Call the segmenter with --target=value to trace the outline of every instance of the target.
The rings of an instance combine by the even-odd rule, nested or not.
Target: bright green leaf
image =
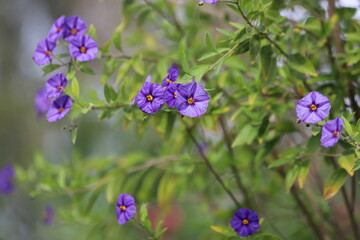
[[[348,174],[347,174],[346,170],[342,169],[338,169],[331,174],[327,179],[325,183],[325,185],[323,193],[323,199],[326,200],[332,197],[338,192],[345,182],[347,178]]]

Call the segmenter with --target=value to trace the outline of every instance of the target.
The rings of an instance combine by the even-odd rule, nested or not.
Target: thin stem
[[[130,105],[124,104],[117,104],[119,105],[109,106],[111,105],[101,106],[93,106],[92,105],[91,110],[98,110],[111,109],[115,109],[113,110],[123,108],[128,106]]]
[[[144,0],[145,3],[152,8],[160,15],[166,20],[171,23],[173,23],[180,32],[183,33],[184,31],[179,23],[175,17],[176,16],[170,15],[170,16],[165,14],[162,10],[162,9],[157,6],[149,1],[148,0]]]
[[[139,227],[143,230],[148,233],[149,237],[150,235],[153,240],[158,240],[160,239],[156,237],[154,233],[155,232],[153,232],[146,228],[145,227],[142,223],[133,218],[134,219],[130,219],[131,222],[133,222]]]
[[[231,170],[235,178],[237,186],[243,194],[245,198],[245,202],[246,204],[249,208],[253,208],[249,193],[246,188],[242,182],[237,168],[235,164],[235,156],[233,150],[231,146],[231,139],[228,133],[222,116],[219,117],[219,121],[224,137],[224,141],[229,153],[230,157],[232,161],[230,165]]]
[[[198,150],[205,164],[210,171],[212,173],[216,180],[221,186],[229,196],[237,207],[240,207],[240,203],[237,200],[234,195],[228,187],[227,187],[222,179],[215,169],[212,165],[208,158],[204,153],[202,150],[200,145],[194,136],[191,130],[192,129],[188,127],[184,121],[182,121],[186,128],[186,130],[188,134]]]
[[[102,58],[106,58],[123,59],[131,59],[134,57],[125,54],[121,55],[116,55],[109,53],[105,53],[101,55]],[[146,57],[144,57],[141,59],[147,62],[156,62],[154,63],[158,62],[158,59]]]
[[[307,221],[310,224],[308,224],[315,234],[319,240],[323,240],[324,238],[322,233],[318,227],[316,226],[315,222],[312,217],[311,214],[307,208],[305,204],[302,200],[298,194],[297,190],[295,188],[291,188],[291,193],[297,204],[300,208]]]
[[[218,63],[224,59],[226,57],[231,55],[241,43],[240,41],[239,43],[235,44],[232,48],[221,57],[213,64],[208,68],[207,72],[208,72],[214,69]]]

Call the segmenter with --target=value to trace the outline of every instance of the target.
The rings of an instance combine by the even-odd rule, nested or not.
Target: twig
[[[246,204],[249,208],[253,208],[251,199],[250,198],[249,193],[244,185],[241,180],[240,176],[239,176],[237,167],[235,165],[235,158],[233,150],[231,146],[231,139],[227,132],[226,126],[222,117],[222,116],[219,117],[219,121],[224,137],[224,141],[229,153],[230,157],[232,161],[230,165],[231,170],[235,178],[236,182],[237,185],[239,189],[243,194],[245,198],[245,202]]]
[[[287,58],[289,58],[289,55],[275,42],[265,33],[256,28],[245,15],[243,11],[240,6],[240,0],[237,0],[236,4],[239,11],[242,17],[247,23],[250,27],[256,30],[256,32],[257,32],[265,37],[271,44],[275,46],[281,53],[283,55]]]
[[[101,55],[102,58],[106,58],[123,59],[131,59],[134,57],[125,54],[123,55],[114,55],[110,53],[105,53]],[[158,59],[154,58],[144,57],[141,59],[147,62],[158,62]]]
[[[113,109],[118,109],[130,106],[126,104],[117,104],[119,105],[109,106],[111,105],[101,106],[93,106],[92,105],[91,110],[99,110],[110,109],[108,110]]]
[[[208,72],[214,69],[218,63],[224,59],[226,57],[232,54],[241,43],[240,41],[239,43],[235,44],[232,48],[221,57],[213,64],[208,68],[207,72]]]
[[[184,121],[182,121],[185,126],[187,132],[193,142],[198,150],[205,164],[210,171],[213,175],[217,181],[229,196],[237,207],[240,207],[240,203],[237,200],[234,195],[231,191],[225,184],[221,177],[220,176],[216,171],[207,157],[203,152],[200,145],[194,136],[191,130],[192,129],[188,127]]]

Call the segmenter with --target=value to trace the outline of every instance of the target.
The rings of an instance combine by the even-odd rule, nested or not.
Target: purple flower
[[[168,70],[168,75],[164,78],[162,83],[161,86],[163,87],[167,87],[172,83],[176,81],[179,74],[179,69],[175,66],[177,65],[173,64],[172,65]]]
[[[35,96],[34,100],[35,106],[37,112],[38,117],[42,116],[45,112],[47,112],[49,108],[52,103],[52,99],[47,97],[46,89],[45,87],[41,87],[43,88],[39,89]]]
[[[259,224],[259,220],[258,215],[255,211],[248,209],[244,208],[240,208],[234,215],[231,220],[231,227],[236,231],[238,235],[242,237],[246,237],[253,234],[257,232],[260,226]]]
[[[50,78],[48,80],[46,83],[46,93],[48,98],[56,98],[60,96],[61,96],[62,93],[68,82],[68,81],[65,76],[61,73],[58,73],[56,74]]]
[[[47,119],[50,123],[51,122],[57,121],[63,118],[69,111],[72,105],[73,101],[68,95],[63,95],[55,100],[50,107],[50,108],[47,114]]]
[[[68,41],[72,41],[71,40],[80,36],[84,35],[86,30],[87,26],[86,22],[81,18],[77,16],[73,16],[65,19],[65,29],[63,34],[63,38]]]
[[[166,88],[164,94],[164,98],[165,102],[169,105],[169,107],[173,108],[177,107],[177,93],[176,91],[178,87],[180,84],[175,83],[175,84],[168,85],[170,86]]]
[[[182,114],[189,117],[199,117],[206,112],[210,98],[207,93],[201,85],[194,81],[193,82],[186,84],[178,86],[177,91],[177,101],[178,111]]]
[[[91,37],[87,36],[79,36],[81,37],[74,38],[70,41],[69,48],[70,55],[75,59],[80,62],[90,61],[96,58],[98,52],[98,48],[96,42]]]
[[[61,38],[63,34],[65,25],[65,16],[61,16],[54,22],[50,29],[49,34],[48,32],[48,37],[49,41],[55,42]]]
[[[339,140],[341,136],[343,126],[344,122],[340,117],[338,117],[333,120],[329,121],[324,125],[322,129],[321,144],[326,148],[334,146]]]
[[[164,96],[164,89],[158,84],[154,83],[150,83],[151,79],[151,78],[150,74],[146,79],[146,80],[141,90],[137,95],[134,100],[134,104],[136,102],[140,110],[146,113],[151,114],[161,109],[164,103],[163,94]]]
[[[136,212],[135,200],[134,199],[131,195],[127,194],[120,194],[118,197],[118,201],[116,207],[116,213],[118,221],[118,224],[123,225],[129,220],[134,217],[134,216]]]
[[[43,39],[41,40],[40,40],[32,57],[35,63],[39,65],[44,65],[50,63],[52,59],[53,53],[52,53],[55,47],[56,47],[56,43],[48,40],[49,39]]]
[[[199,4],[203,3],[203,2],[211,4],[215,4],[219,1],[217,0],[203,0],[199,1],[200,3]]]
[[[52,206],[48,206],[45,211],[44,220],[43,218],[45,225],[51,225],[53,222],[54,215],[55,211],[53,207]]]
[[[331,106],[328,98],[318,92],[314,91],[309,93],[306,96],[297,102],[296,110],[298,118],[304,122],[309,123],[315,124],[319,122],[324,120],[329,114]]]
[[[0,193],[5,194],[7,195],[12,193],[14,189],[14,184],[15,172],[12,165],[9,164],[0,169]]]

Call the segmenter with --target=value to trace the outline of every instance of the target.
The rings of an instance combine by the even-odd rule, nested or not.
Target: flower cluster
[[[318,92],[314,91],[307,94],[307,95],[297,102],[296,109],[297,115],[300,120],[306,123],[316,124],[328,117],[331,107],[329,99],[325,96]],[[342,129],[344,122],[339,116],[333,120],[326,122],[322,129],[321,144],[326,148],[334,146],[339,140],[341,136]]]
[[[63,91],[67,85],[68,81],[65,76],[61,73],[57,73],[48,79],[45,86],[39,90],[35,96],[35,106],[39,116],[40,116],[47,112],[47,121],[52,122],[57,121],[61,119],[70,111],[73,101],[70,96],[66,95],[62,95]]]
[[[15,172],[12,166],[13,165],[5,165],[4,167],[0,169],[0,193],[8,195],[12,193],[14,189]]]
[[[231,220],[231,227],[236,231],[238,235],[242,237],[246,237],[253,234],[257,232],[259,228],[260,227],[258,214],[254,211],[249,209],[243,208],[241,208],[237,210],[237,211],[234,215]]]
[[[179,69],[173,64],[168,70],[168,75],[163,80],[162,84],[150,83],[152,76],[148,76],[142,88],[133,101],[132,105],[136,103],[141,111],[151,114],[160,110],[166,102],[170,108],[177,108],[181,114],[190,117],[199,117],[206,112],[210,98],[208,94],[200,84],[194,81],[186,84],[181,84],[175,83],[179,74]]]
[[[96,58],[98,52],[98,48],[96,42],[91,37],[84,35],[87,28],[87,24],[81,17],[75,16],[65,18],[65,16],[61,16],[55,21],[51,27],[49,32],[47,38],[40,40],[33,55],[33,59],[37,65],[43,65],[51,63],[52,59],[54,55],[53,53],[58,41],[62,39],[65,41],[65,45],[69,44],[68,45],[70,55],[76,60],[80,62],[90,61]]]

